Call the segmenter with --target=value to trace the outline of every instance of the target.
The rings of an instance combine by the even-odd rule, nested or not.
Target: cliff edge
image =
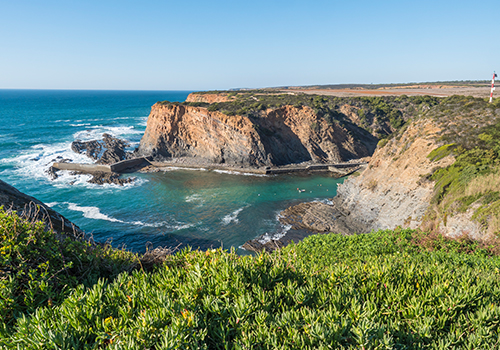
[[[19,215],[38,221],[44,221],[48,229],[52,229],[58,233],[82,234],[80,228],[64,217],[37,199],[21,192],[12,186],[0,180],[0,206],[3,206],[6,211],[15,211]]]
[[[377,139],[369,133],[353,125],[349,128],[336,123],[330,123],[316,113],[312,108],[305,106],[292,106],[288,105],[276,108],[261,110],[258,115],[229,115],[220,111],[202,107],[171,103],[156,103],[152,108],[145,133],[141,140],[138,151],[139,155],[150,156],[165,160],[184,157],[200,163],[230,164],[235,166],[256,167],[291,164],[304,162],[323,163],[337,162],[369,156],[374,149]],[[355,138],[353,128],[359,136]]]

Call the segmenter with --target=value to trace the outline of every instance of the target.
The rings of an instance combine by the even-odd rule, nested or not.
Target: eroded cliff
[[[392,229],[398,226],[414,228],[419,227],[430,203],[434,188],[434,183],[425,178],[436,168],[448,166],[453,163],[454,158],[450,155],[434,163],[426,156],[437,147],[437,137],[442,130],[433,120],[421,120],[410,125],[400,138],[393,138],[384,146],[376,150],[366,170],[360,176],[347,179],[345,183],[339,186],[337,196],[334,201],[340,220],[345,222],[347,228],[356,227],[358,232],[367,232],[380,229]]]
[[[200,93],[194,92],[196,93],[190,93],[186,99],[186,102],[205,103],[212,104],[210,103],[226,102],[231,101],[233,96],[230,96],[230,93]]]
[[[142,155],[151,155],[157,158],[169,159],[182,157],[202,163],[226,164],[255,167],[291,164],[310,161],[314,163],[338,162],[370,155],[375,146],[376,138],[369,133],[353,124],[347,127],[335,122],[329,122],[319,116],[312,108],[305,106],[287,106],[266,109],[253,116],[227,115],[219,111],[211,111],[207,108],[171,103],[157,103],[152,108],[145,133],[141,140],[138,152]]]
[[[303,203],[284,210],[282,221],[296,229],[304,229],[316,232],[336,232],[344,234],[362,233],[380,229],[393,229],[397,227],[420,228],[437,232],[452,237],[468,236],[475,239],[488,239],[500,233],[500,199],[499,195],[500,153],[500,105],[489,104],[481,99],[454,96],[443,100],[437,107],[422,110],[422,115],[415,119],[388,141],[382,140],[370,161],[367,169],[358,176],[352,176],[339,186],[337,195],[330,205],[322,203]]]

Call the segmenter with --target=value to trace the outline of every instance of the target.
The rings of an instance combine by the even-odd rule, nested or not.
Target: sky
[[[185,0],[181,1],[159,0],[0,0],[0,89],[101,89],[124,90],[203,90],[352,83],[393,83],[462,80],[489,80],[495,69],[500,72],[500,31],[499,26],[500,0],[469,1],[433,0],[407,1],[323,0],[211,1]]]

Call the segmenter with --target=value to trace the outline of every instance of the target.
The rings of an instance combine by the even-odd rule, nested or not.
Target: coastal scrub
[[[218,349],[321,349],[332,348],[355,349],[405,349],[494,348],[499,344],[500,305],[500,259],[491,248],[468,240],[455,241],[412,230],[395,230],[346,237],[334,234],[310,236],[297,245],[292,245],[274,253],[254,256],[239,256],[235,253],[221,250],[194,251],[187,249],[168,257],[163,266],[150,273],[138,270],[130,274],[121,274],[112,281],[101,280],[89,289],[79,286],[58,306],[48,305],[18,319],[12,332],[2,334],[0,341],[6,348],[22,347],[26,349],[61,348],[157,349],[163,348]]]

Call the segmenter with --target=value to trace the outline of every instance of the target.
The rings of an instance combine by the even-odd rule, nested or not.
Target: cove
[[[95,240],[100,241],[112,240],[114,246],[124,245],[132,251],[143,252],[147,246],[151,248],[161,246],[174,247],[180,245],[203,249],[220,247],[229,248],[233,247],[244,253],[240,246],[249,240],[266,233],[269,237],[283,233],[288,228],[278,222],[278,212],[292,205],[305,201],[327,201],[336,194],[337,184],[343,181],[328,174],[294,174],[265,176],[241,175],[216,171],[190,170],[174,170],[166,172],[135,174],[138,185],[121,188],[116,186],[90,187],[84,195],[70,188],[62,189],[66,201],[58,202],[51,198],[47,200],[53,208],[77,223],[89,233],[93,233]],[[297,188],[305,191],[299,192]]]

